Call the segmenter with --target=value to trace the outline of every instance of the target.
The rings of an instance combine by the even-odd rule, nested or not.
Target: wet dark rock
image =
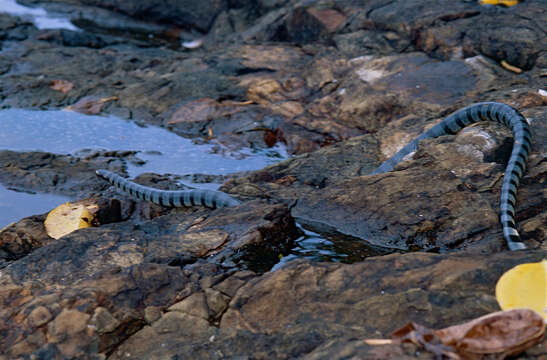
[[[539,2],[533,1],[510,8],[483,6],[476,2],[454,2],[447,0],[435,6],[417,1],[405,1],[401,0],[384,4],[377,0],[368,5],[371,11],[367,13],[367,19],[375,27],[391,29],[412,39],[418,48],[433,56],[447,59],[457,55],[464,47],[465,57],[481,53],[498,61],[504,60],[518,67],[528,70],[532,68],[539,53],[545,50],[545,44],[537,46],[537,41],[544,36],[535,24],[539,17],[545,16],[545,12]]]
[[[0,318],[0,329],[2,346],[9,356],[42,352],[50,345],[55,349],[55,358],[90,356],[96,352],[107,353],[144,325],[148,307],[163,309],[173,305],[176,324],[162,316],[161,332],[171,332],[167,328],[184,324],[175,315],[186,307],[175,303],[203,288],[208,309],[200,323],[190,319],[196,333],[209,326],[207,321],[216,321],[227,308],[230,294],[234,294],[254,274],[248,271],[236,272],[233,278],[225,283],[226,276],[237,267],[266,270],[291,246],[291,242],[298,234],[285,206],[253,202],[231,209],[175,212],[137,225],[129,222],[107,225],[76,232],[42,246],[2,270],[0,297],[3,309]],[[36,328],[47,333],[46,337],[36,342]],[[7,303],[20,305],[6,308]],[[210,288],[218,285],[218,290]]]
[[[268,148],[265,138],[265,133],[276,131],[282,121],[282,117],[265,114],[258,106],[246,103],[227,101],[221,103],[209,98],[204,98],[193,101],[185,102],[164,124],[175,133],[188,136],[194,136],[198,134],[204,136],[215,136],[221,144],[225,144],[229,148],[236,149],[246,146],[249,142],[263,148]],[[245,137],[247,141],[241,140]],[[278,141],[274,140],[272,145]]]
[[[411,42],[408,38],[403,37],[392,31],[366,30],[358,30],[348,33],[336,34],[333,38],[337,48],[346,56],[350,58],[373,54],[387,55],[394,52],[402,52],[409,49],[412,49]]]
[[[107,45],[101,36],[96,35],[85,32],[74,31],[66,30],[51,30],[53,31],[42,32],[39,36],[40,40],[54,41],[64,46],[71,47],[85,47],[98,49],[102,48]]]
[[[541,68],[532,66],[546,50],[541,48],[540,35],[528,20],[514,14],[530,14],[529,19],[544,15],[533,2],[524,2],[511,9],[486,7],[473,2],[445,2],[436,6],[398,1],[387,3],[376,1],[359,6],[345,0],[332,7],[321,4],[295,4],[288,2],[250,4],[213,2],[199,11],[211,11],[217,19],[205,41],[205,48],[183,52],[159,48],[149,49],[135,48],[136,42],[114,36],[98,35],[87,32],[43,31],[36,37],[42,41],[18,42],[6,55],[5,69],[17,61],[19,65],[2,79],[4,85],[0,92],[2,106],[34,107],[71,105],[84,96],[115,97],[120,99],[105,106],[104,112],[117,113],[155,124],[170,124],[173,115],[189,104],[207,99],[212,101],[203,109],[209,115],[194,122],[178,122],[172,128],[186,136],[207,136],[224,137],[224,141],[262,147],[283,140],[292,153],[303,153],[367,132],[376,132],[390,119],[412,114],[425,116],[466,103],[483,100],[484,91],[516,83],[539,88]],[[532,72],[527,80],[516,78],[498,65],[501,60]],[[67,95],[50,89],[49,84],[54,78],[74,82],[75,86]],[[486,40],[507,33],[502,25],[519,33],[499,46]],[[129,15],[155,6],[153,2],[145,5],[125,4]],[[218,110],[228,100],[247,105],[233,106],[235,113]],[[63,46],[59,52],[57,44],[103,47],[99,51]],[[477,54],[485,55],[497,61],[484,67]],[[114,9],[123,5],[115,3],[99,4]],[[149,30],[156,38],[162,30],[158,28]],[[417,50],[426,52],[406,55],[396,55]],[[290,45],[294,41],[307,44],[303,47]],[[249,125],[254,121],[259,125],[250,132]],[[33,69],[40,69],[41,76],[36,76]],[[274,39],[278,44],[263,44]],[[191,6],[180,11],[194,11]],[[50,66],[60,62],[66,66]]]
[[[188,209],[179,211],[136,224],[131,222],[115,223],[73,233],[36,250],[10,266],[11,277],[18,282],[39,279],[46,281],[65,282],[75,281],[85,274],[94,271],[95,267],[101,264],[107,264],[125,267],[135,264],[148,263],[169,264],[173,266],[183,266],[201,260],[229,267],[249,268],[259,271],[265,271],[278,261],[278,255],[287,251],[295,237],[299,235],[285,207],[255,202],[234,209],[217,211]],[[44,254],[53,253],[61,259],[70,259],[70,264],[61,261],[57,264]],[[245,218],[248,223],[243,223],[239,218]]]
[[[311,154],[297,157],[253,173],[246,177],[229,181],[226,188],[232,191],[279,199],[292,203],[292,215],[317,231],[336,231],[362,239],[376,246],[407,250],[425,249],[433,251],[444,251],[472,247],[479,251],[490,251],[502,248],[504,244],[498,217],[500,182],[511,148],[512,139],[506,129],[494,123],[467,128],[453,138],[448,136],[422,142],[413,160],[401,163],[393,172],[366,177],[375,167],[379,155],[374,151],[379,147],[372,136],[359,137],[322,149]],[[523,239],[529,241],[530,246],[535,246],[545,238],[544,202],[545,158],[534,146],[529,163],[529,170],[522,180],[518,195],[517,220],[521,225]],[[391,146],[401,146],[412,138],[407,134],[401,139],[401,133],[393,129],[387,142],[380,141],[380,149],[385,149],[387,157],[397,149]],[[534,142],[545,143],[543,126],[532,118]],[[403,119],[397,125],[403,129],[406,121],[416,126],[416,119]],[[545,109],[541,108],[534,114],[535,118],[545,118]]]
[[[25,40],[32,34],[36,32],[35,27],[31,23],[22,20],[16,17],[11,16],[7,14],[0,14],[0,41],[21,41]]]
[[[532,69],[541,53],[547,51],[547,44],[541,40],[543,37],[537,30],[537,21],[540,21],[541,16],[545,16],[545,11],[540,2],[532,2],[523,7],[519,8],[501,9],[492,9],[493,16],[483,16],[484,21],[479,21],[466,36],[464,44],[471,47],[477,52],[485,55],[497,61],[504,61],[519,68],[526,70]],[[515,24],[513,20],[517,14],[519,21]],[[536,15],[541,14],[539,19]]]
[[[100,34],[102,38],[115,37],[122,37],[126,43],[129,42],[141,46],[149,46],[152,44],[158,45],[170,40],[170,35],[169,31],[173,25],[151,23],[148,18],[141,21],[132,17],[123,14],[115,9],[110,10],[93,6],[78,5],[74,2],[69,4],[57,2],[40,3],[46,10],[58,14],[62,14],[70,19],[71,23],[79,28],[92,33]]]
[[[125,173],[125,163],[121,160],[127,157],[131,158],[134,153],[128,152],[93,152],[82,157],[78,157],[40,152],[16,152],[4,150],[0,152],[0,182],[5,186],[24,191],[44,192],[61,194],[70,196],[83,198],[105,189],[108,185],[98,180],[95,171],[101,168],[108,168],[120,173]]]
[[[320,41],[329,42],[329,33],[333,33],[345,25],[347,18],[345,15],[334,9],[320,9],[312,7],[297,7],[290,15],[287,19],[283,27],[280,28],[272,40],[293,42],[302,44],[313,43]]]
[[[55,2],[63,2],[103,8],[122,13],[134,18],[155,22],[165,22],[189,28],[195,28],[201,31],[206,31],[214,19],[222,10],[226,9],[226,2],[221,0],[209,0],[198,2],[188,0],[166,1],[148,1],[144,2],[134,1],[102,0],[90,1],[92,0],[78,1],[71,0],[65,1],[56,0]],[[44,1],[27,0],[26,3],[41,3]]]
[[[19,63],[17,70],[6,75],[15,81],[4,82],[1,90],[2,106],[31,107],[53,106],[62,107],[73,104],[85,96],[93,95],[100,98],[115,98],[120,99],[105,105],[105,111],[123,114],[123,109],[129,109],[126,113],[141,120],[149,121],[155,124],[161,123],[161,114],[168,117],[172,112],[171,108],[181,102],[183,98],[213,96],[219,98],[230,96],[237,99],[242,90],[225,76],[220,75],[201,62],[167,49],[140,50],[126,48],[122,45],[97,51],[91,48],[73,47],[64,47],[61,53],[55,44],[43,41],[33,42],[32,46],[41,53],[39,57],[25,52],[26,47],[17,42],[6,57],[10,61]],[[74,88],[66,94],[50,88],[51,80],[62,79],[70,81],[74,84]],[[156,74],[166,72],[171,73],[168,77],[154,78]],[[33,69],[39,69],[45,76],[36,76]],[[63,62],[62,68],[56,65]]]
[[[0,230],[0,259],[7,261],[13,261],[26,255],[34,250],[54,240],[48,236],[44,224],[46,215],[37,215],[23,219],[15,224],[11,224]]]

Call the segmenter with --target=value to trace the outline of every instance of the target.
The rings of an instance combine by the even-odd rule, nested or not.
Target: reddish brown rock
[[[253,274],[249,272],[238,272],[229,280],[225,280],[233,266],[267,269],[278,261],[278,253],[287,251],[292,240],[298,234],[285,206],[251,202],[239,208],[226,209],[215,214],[208,210],[194,212],[190,210],[159,217],[137,226],[129,224],[114,224],[75,232],[39,248],[0,271],[0,304],[2,308],[0,319],[1,347],[11,349],[7,354],[13,356],[50,351],[50,358],[82,357],[86,354],[107,353],[148,322],[162,334],[182,331],[186,333],[190,325],[197,336],[209,327],[209,321],[218,321],[228,306],[231,297]],[[161,317],[161,312],[167,310],[170,315]],[[186,264],[191,264],[184,272],[180,269]]]
[[[351,356],[367,359],[387,358],[420,359],[434,359],[433,355],[413,346],[397,346],[393,345],[373,346],[366,343],[366,339],[388,338],[392,331],[412,320],[433,328],[440,328],[469,320],[499,309],[494,296],[495,283],[502,273],[516,264],[536,261],[545,256],[544,251],[494,254],[488,257],[468,254],[444,255],[417,253],[403,255],[397,254],[367,259],[362,263],[353,265],[301,262],[293,262],[278,270],[259,277],[250,278],[231,298],[229,307],[222,317],[219,328],[203,323],[200,317],[169,312],[161,320],[142,330],[129,339],[112,354],[111,359],[120,359],[127,355],[157,359],[174,356],[183,357],[194,356],[200,358],[245,356],[260,359],[277,358],[341,359]],[[200,332],[179,327],[189,321],[187,317],[192,318]],[[527,350],[527,354],[543,354],[541,345]],[[179,325],[166,327],[176,318]],[[199,295],[201,306],[205,304],[204,295]]]

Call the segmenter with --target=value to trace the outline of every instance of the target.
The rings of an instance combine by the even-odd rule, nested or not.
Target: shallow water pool
[[[268,149],[256,150],[247,148],[237,151],[218,153],[218,145],[207,144],[197,145],[192,140],[181,137],[163,128],[139,125],[134,122],[110,116],[91,116],[69,111],[38,111],[15,109],[0,110],[0,149],[16,151],[42,151],[59,154],[74,154],[85,149],[129,151],[138,151],[137,157],[145,161],[143,165],[128,164],[128,171],[131,178],[146,172],[175,174],[179,175],[196,174],[224,175],[232,173],[259,169],[289,157],[282,145]],[[55,207],[55,201],[61,203],[69,199],[48,194],[31,194],[11,191],[0,186],[0,228],[13,221],[25,216],[41,213]],[[215,188],[220,184],[189,184],[198,187]]]
[[[9,224],[31,215],[44,213],[71,199],[62,195],[48,194],[43,194],[29,193],[11,190],[0,185],[0,229]]]

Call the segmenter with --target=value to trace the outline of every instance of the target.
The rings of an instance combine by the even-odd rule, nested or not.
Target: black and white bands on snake
[[[419,141],[429,138],[435,138],[440,136],[454,134],[468,125],[481,121],[493,121],[503,124],[512,130],[514,138],[513,150],[506,168],[501,191],[501,221],[503,228],[503,234],[510,250],[526,249],[525,245],[520,241],[515,222],[515,208],[517,189],[520,180],[524,172],[531,147],[531,135],[527,121],[517,110],[505,104],[493,102],[483,102],[474,104],[457,111],[417,137],[393,156],[384,162],[370,174],[378,174],[390,171],[407,155],[416,150]],[[240,204],[238,200],[223,192],[207,190],[166,191],[154,189],[136,184],[106,170],[98,170],[96,174],[107,180],[117,188],[138,198],[156,203],[163,206],[188,206],[201,205],[212,208],[228,207]]]
[[[505,171],[501,192],[500,206],[501,210],[500,216],[504,237],[510,250],[526,249],[525,245],[521,241],[516,229],[515,216],[515,208],[517,189],[521,178],[526,168],[526,164],[531,148],[531,135],[527,121],[517,110],[505,104],[493,102],[483,102],[474,104],[457,111],[417,137],[393,156],[381,164],[372,174],[388,172],[408,154],[416,150],[418,141],[429,138],[434,138],[444,135],[454,134],[468,125],[481,121],[493,121],[503,124],[512,131],[514,138],[514,143],[511,155]]]
[[[189,207],[198,205],[213,208],[219,208],[235,206],[241,203],[240,201],[223,192],[211,190],[201,189],[170,191],[156,189],[140,185],[130,181],[116,174],[106,170],[100,169],[95,172],[98,176],[108,181],[117,188],[139,199],[152,202],[161,206],[176,207]]]

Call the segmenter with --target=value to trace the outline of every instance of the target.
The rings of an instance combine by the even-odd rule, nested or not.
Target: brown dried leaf
[[[465,324],[454,326],[441,330],[437,331],[438,335],[442,337],[444,342],[452,344],[458,347],[458,353],[481,354],[488,354],[497,353],[506,356],[514,355],[519,353],[539,342],[545,333],[545,324],[542,317],[535,311],[528,309],[513,309],[515,310],[497,312],[482,317]]]
[[[268,147],[271,147],[275,145],[278,141],[282,139],[282,138],[281,134],[279,130],[272,131],[268,129],[266,129],[265,128],[263,137],[264,141]]]
[[[116,96],[104,98],[100,98],[92,96],[88,96],[81,99],[76,103],[68,107],[65,109],[69,110],[89,115],[99,114],[102,110],[105,104],[109,102],[119,100]]]
[[[58,80],[52,80],[50,83],[50,88],[54,90],[60,91],[63,93],[67,93],[74,88],[74,84],[70,81],[57,79]]]
[[[287,175],[275,181],[275,183],[281,185],[285,186],[289,186],[297,180],[297,179],[295,176],[291,175]]]
[[[435,334],[435,330],[430,329],[418,324],[411,322],[392,333],[392,340],[396,343],[400,343],[409,342],[423,347],[428,351],[434,354],[438,357],[442,357],[443,355],[451,359],[461,359],[455,352],[454,348],[444,345],[439,337]]]
[[[347,22],[347,17],[341,13],[336,10],[332,9],[324,9],[308,8],[307,12],[318,20],[329,32],[333,32],[337,30],[343,26]]]
[[[409,342],[422,346],[427,350],[439,356],[443,355],[453,359],[481,359],[487,356],[493,356],[497,359],[503,359],[511,355],[515,355],[540,342],[545,332],[545,324],[542,317],[534,311],[527,309],[517,309],[513,310],[496,312],[479,318],[466,323],[439,330],[433,330],[414,323],[410,323],[392,333],[392,339],[400,343]]]

